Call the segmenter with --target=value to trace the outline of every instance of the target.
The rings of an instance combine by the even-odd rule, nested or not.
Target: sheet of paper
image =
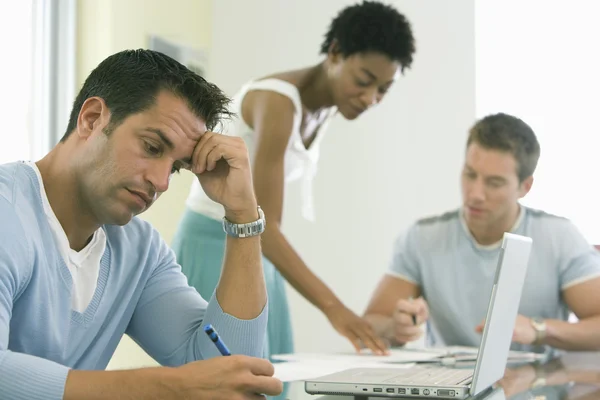
[[[386,364],[366,362],[350,363],[346,361],[338,361],[308,360],[301,361],[279,362],[274,364],[275,372],[274,376],[284,382],[303,381],[315,378],[353,368],[395,368],[400,369],[412,367],[414,364],[407,363],[399,364]]]
[[[474,361],[477,357],[479,349],[478,347],[456,346],[450,346],[446,347],[442,347],[439,349],[444,349],[451,355],[456,355],[456,358],[462,360],[473,359]],[[510,351],[508,357],[509,360],[529,360],[533,361],[545,358],[544,357],[544,354],[540,354],[532,352],[518,351]]]
[[[279,361],[324,361],[354,363],[382,363],[387,365],[392,364],[406,363],[433,362],[443,357],[453,356],[458,361],[475,361],[477,357],[478,351],[478,347],[454,346],[449,346],[445,347],[435,347],[419,349],[391,349],[389,355],[382,356],[373,354],[369,351],[364,351],[358,354],[354,353],[297,353],[273,355],[272,358]],[[509,354],[509,361],[535,361],[543,358],[543,355],[529,352],[511,351]]]
[[[390,354],[385,356],[375,355],[369,352],[365,352],[357,354],[355,353],[347,354],[349,353],[303,353],[281,354],[272,356],[273,360],[286,361],[327,361],[351,363],[365,363],[369,362],[378,363],[412,363],[434,359],[440,356],[439,352],[408,350],[397,350],[395,349],[390,351]]]

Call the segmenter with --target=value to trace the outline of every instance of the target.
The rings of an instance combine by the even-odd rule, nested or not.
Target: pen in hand
[[[417,318],[416,314],[412,314],[412,317],[413,325],[417,325]],[[411,303],[413,303],[413,299],[414,300],[412,296],[410,296],[408,300]]]
[[[221,354],[221,355],[226,356],[230,356],[231,354],[229,350],[225,344],[221,339],[217,332],[212,326],[211,324],[207,324],[204,328],[205,333],[209,336],[210,339],[215,345]]]
[[[224,356],[232,356],[229,350],[218,334],[215,328],[211,324],[207,324],[203,329],[210,339],[215,345],[223,357]],[[257,396],[264,398],[263,394],[256,393]]]

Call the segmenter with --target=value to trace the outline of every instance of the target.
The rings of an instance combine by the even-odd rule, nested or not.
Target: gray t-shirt
[[[490,246],[479,245],[473,238],[465,224],[461,211],[457,210],[438,216],[419,220],[396,240],[388,274],[411,282],[419,286],[430,308],[428,341],[430,345],[437,346],[452,345],[479,346],[480,336],[474,329],[485,317],[499,254],[501,242]],[[562,290],[600,275],[600,253],[591,246],[573,224],[567,219],[522,206],[520,215],[511,232],[533,238],[533,245],[519,310],[520,314],[528,317],[567,320],[570,312],[562,297]],[[548,349],[514,344],[511,349],[543,352]]]

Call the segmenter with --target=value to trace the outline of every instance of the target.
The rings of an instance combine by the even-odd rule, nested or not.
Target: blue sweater
[[[22,163],[0,165],[0,397],[15,400],[62,399],[69,369],[101,370],[106,367],[122,336],[125,332],[161,365],[177,366],[193,361],[218,356],[218,351],[200,327],[204,324],[212,324],[233,353],[261,357],[266,333],[267,306],[255,320],[240,320],[223,312],[214,295],[208,303],[188,284],[172,252],[151,225],[137,218],[124,226],[103,225],[107,239],[106,249],[102,258],[95,295],[83,314],[71,310],[71,275],[57,248],[43,209],[39,182],[33,169]]]

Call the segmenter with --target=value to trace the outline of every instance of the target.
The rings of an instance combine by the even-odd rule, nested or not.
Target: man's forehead
[[[186,135],[188,139],[197,143],[201,138],[207,131],[206,126],[202,124],[202,127],[198,128],[189,129],[184,132]]]
[[[183,167],[187,169],[187,164],[191,165],[192,161],[192,157],[195,150],[204,132],[200,133],[200,131],[195,131],[189,134],[184,140],[177,141],[179,142],[174,150],[176,158],[184,164]]]
[[[168,92],[164,91],[157,96],[157,100],[155,105],[155,109],[168,124],[174,123],[179,126],[190,139],[197,140],[207,131],[206,120],[203,116],[199,115],[190,107],[189,103],[180,97]]]
[[[505,179],[513,175],[517,176],[516,175],[517,171],[516,166],[512,164],[489,162],[480,162],[470,163],[468,159],[465,162],[465,167],[467,171],[472,171],[484,178],[500,178]]]
[[[493,148],[489,148],[481,146],[476,143],[472,143],[467,149],[466,158],[473,161],[479,161],[485,163],[489,163],[496,162],[494,163],[513,164],[518,162],[515,156],[511,151],[502,149]]]

